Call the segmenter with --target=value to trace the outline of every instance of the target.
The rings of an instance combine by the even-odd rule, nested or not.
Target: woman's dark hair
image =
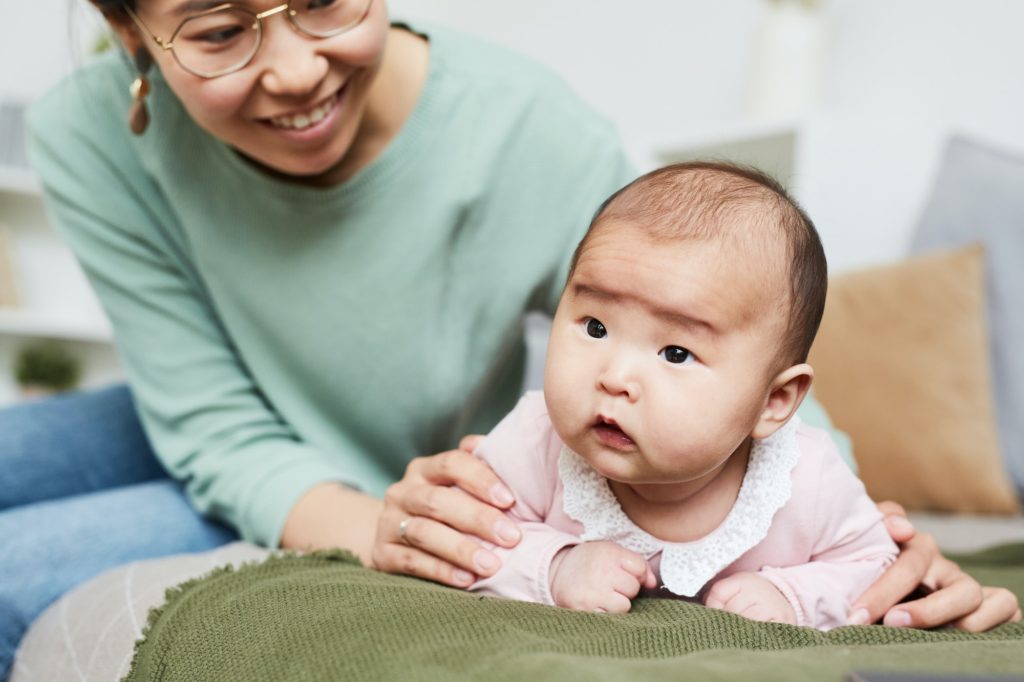
[[[125,17],[125,8],[136,9],[136,0],[91,0],[94,5],[108,18],[115,17]]]

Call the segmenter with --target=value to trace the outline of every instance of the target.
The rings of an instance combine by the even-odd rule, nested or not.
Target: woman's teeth
[[[279,128],[301,130],[309,127],[321,121],[331,110],[337,99],[337,95],[335,95],[316,107],[306,112],[292,115],[284,115],[270,118],[271,125]]]

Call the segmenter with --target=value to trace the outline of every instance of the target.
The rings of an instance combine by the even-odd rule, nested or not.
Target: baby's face
[[[692,484],[715,473],[746,441],[766,405],[779,342],[785,329],[786,293],[778,268],[768,267],[779,255],[709,240],[666,243],[652,240],[636,228],[620,223],[601,227],[591,236],[562,297],[552,328],[545,373],[545,397],[554,427],[565,443],[608,479],[628,484]]]

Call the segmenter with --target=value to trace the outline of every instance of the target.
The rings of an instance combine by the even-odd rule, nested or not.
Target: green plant
[[[115,44],[115,40],[109,31],[104,30],[99,33],[94,40],[90,50],[93,55],[101,54],[113,48]]]
[[[40,342],[23,347],[16,357],[14,370],[16,379],[19,385],[45,388],[55,391],[66,391],[76,387],[81,377],[82,369],[80,360],[62,345],[54,342]]]

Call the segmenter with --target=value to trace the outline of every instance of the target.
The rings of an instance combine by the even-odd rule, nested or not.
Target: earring
[[[150,84],[146,75],[152,63],[151,55],[146,49],[141,47],[134,53],[134,61],[138,74],[130,87],[130,93],[132,97],[132,103],[128,112],[128,120],[131,131],[136,135],[143,135],[149,123],[149,115],[145,100],[150,90]]]

